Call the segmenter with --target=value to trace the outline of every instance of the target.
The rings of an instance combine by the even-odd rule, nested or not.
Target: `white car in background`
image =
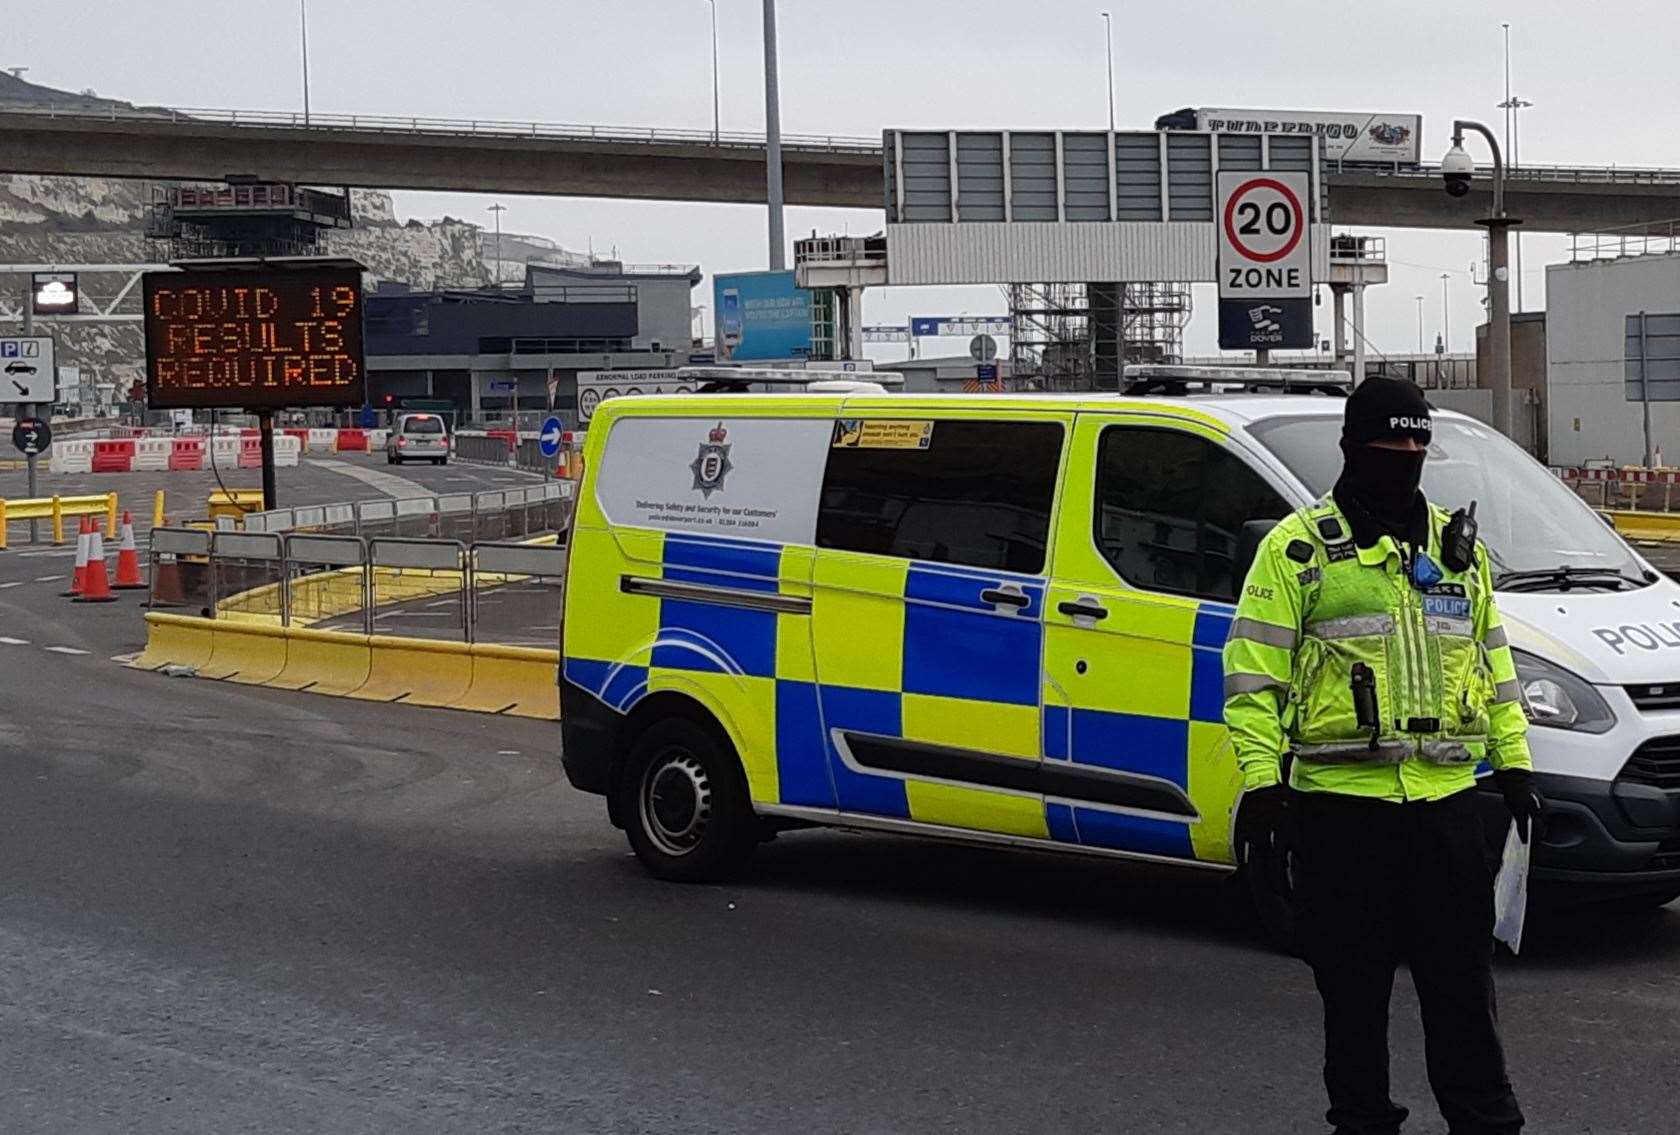
[[[447,463],[450,450],[449,435],[443,417],[430,413],[402,414],[393,425],[388,435],[386,445],[387,460],[389,464],[400,464],[410,460],[428,460],[441,465]]]

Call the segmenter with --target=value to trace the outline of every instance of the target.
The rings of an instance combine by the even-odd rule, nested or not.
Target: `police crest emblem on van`
[[[722,491],[724,479],[733,467],[729,457],[730,444],[726,443],[727,431],[720,421],[708,434],[708,440],[700,444],[698,455],[690,467],[694,477],[692,488],[701,491],[708,500],[713,491]]]

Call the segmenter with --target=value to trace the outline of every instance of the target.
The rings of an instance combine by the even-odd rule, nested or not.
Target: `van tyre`
[[[714,731],[686,718],[671,718],[654,723],[632,742],[619,783],[618,813],[624,818],[629,843],[641,862],[658,878],[681,882],[705,882],[726,878],[741,867],[759,842],[759,832],[737,756],[730,745]]]

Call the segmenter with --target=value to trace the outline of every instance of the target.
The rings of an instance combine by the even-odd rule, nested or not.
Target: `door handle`
[[[1109,613],[1107,609],[1094,603],[1079,601],[1063,601],[1058,604],[1058,611],[1071,617],[1082,617],[1098,620],[1106,618]]]
[[[1026,608],[1030,603],[1030,597],[1020,591],[989,588],[980,592],[980,598],[984,602],[996,605],[1007,605],[1019,608]]]

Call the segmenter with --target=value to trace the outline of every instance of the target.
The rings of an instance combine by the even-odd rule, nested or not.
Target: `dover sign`
[[[1309,174],[1302,172],[1221,172],[1218,177],[1217,239],[1220,322],[1219,346],[1223,349],[1307,348],[1313,345],[1310,229],[1308,224]]]

